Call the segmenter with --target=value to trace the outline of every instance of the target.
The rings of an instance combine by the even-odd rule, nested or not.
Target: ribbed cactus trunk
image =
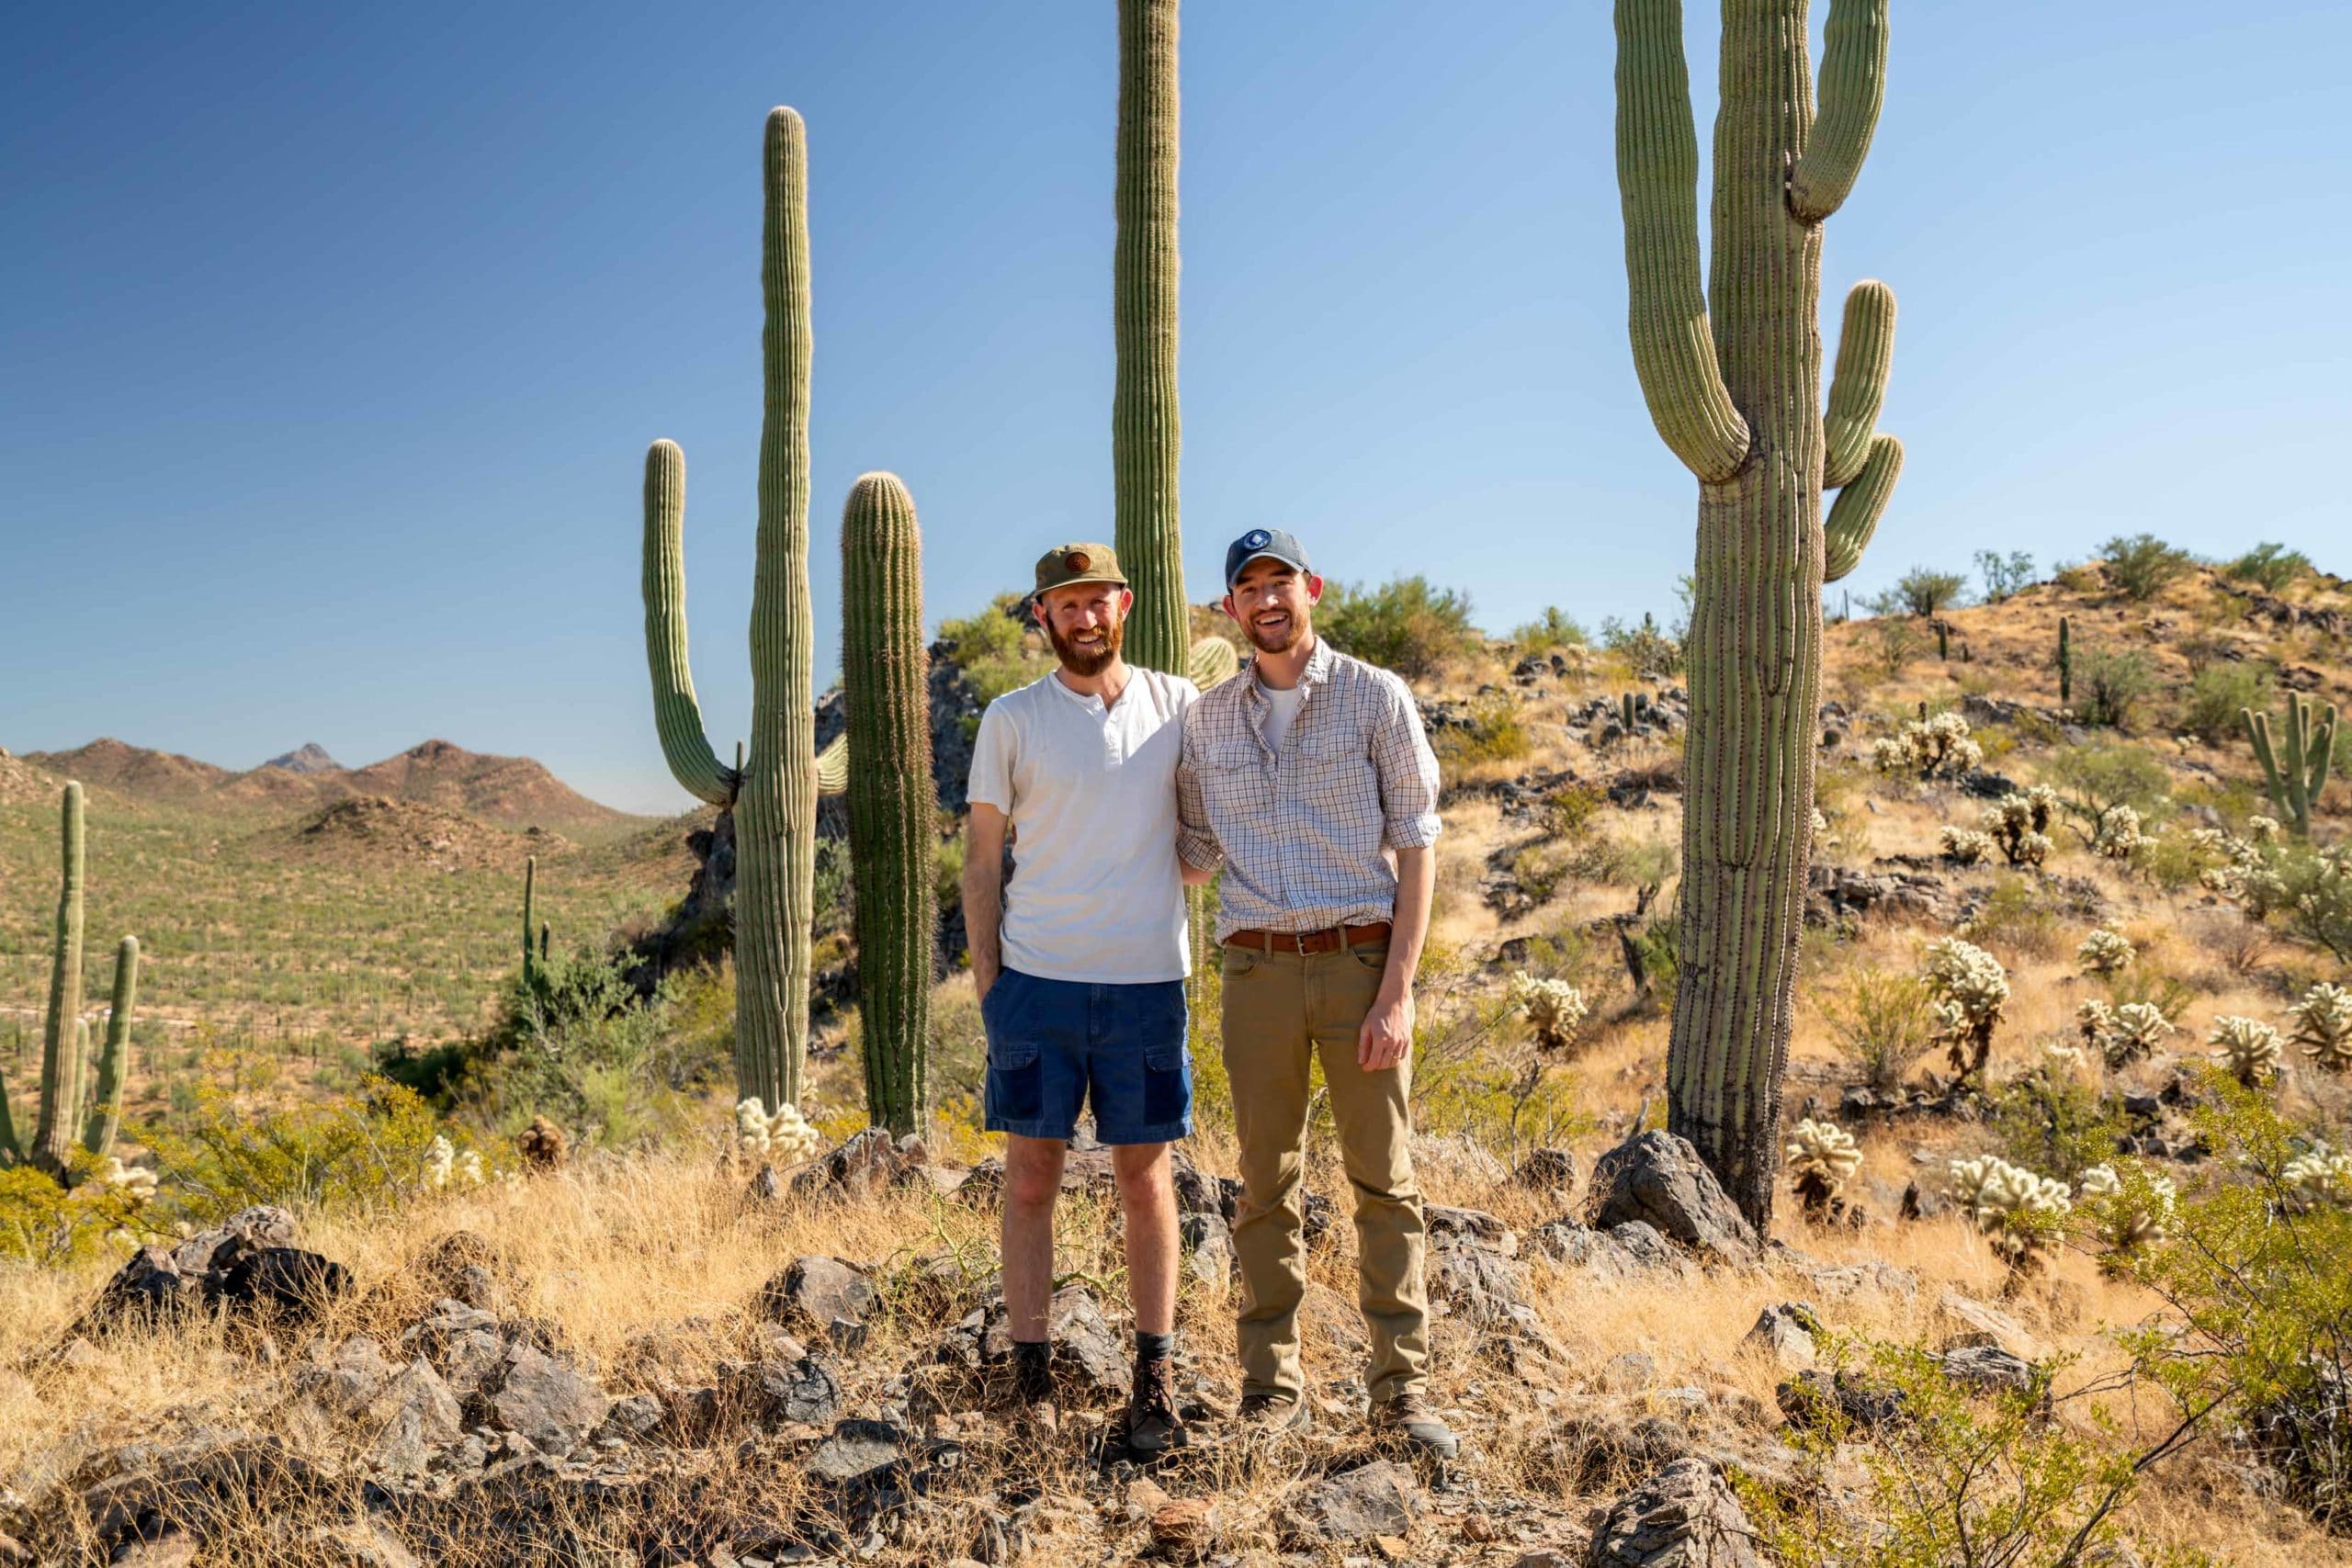
[[[2241,721],[2265,775],[2267,794],[2276,810],[2296,838],[2310,838],[2312,809],[2323,795],[2334,752],[2338,712],[2332,703],[2320,711],[2303,694],[2290,691],[2279,745],[2274,746],[2268,716],[2241,708]]]
[[[522,978],[526,987],[533,987],[537,983],[534,945],[537,933],[536,907],[536,856],[526,857],[523,896],[522,928]]]
[[[135,1007],[140,950],[136,937],[125,936],[119,942],[107,1030],[97,1062],[94,1100],[83,1131],[83,1145],[92,1154],[103,1156],[111,1154],[119,1132],[124,1089],[130,1063],[130,1030]]]
[[[763,153],[764,412],[758,480],[759,513],[751,633],[754,708],[749,756],[737,770],[722,766],[707,738],[688,662],[683,560],[684,457],[673,442],[654,442],[646,460],[643,589],[657,726],[665,758],[682,787],[733,814],[738,860],[734,918],[738,993],[736,1057],[739,1098],[757,1098],[770,1110],[797,1101],[807,1038],[815,804],[812,607],[807,573],[811,344],[805,127],[795,110],[780,107],[768,116]]]
[[[1115,375],[1114,424],[1115,548],[1136,597],[1125,637],[1125,658],[1138,666],[1184,675],[1190,644],[1189,614],[1184,592],[1179,511],[1181,427],[1178,389],[1179,295],[1178,200],[1179,139],[1178,0],[1119,0],[1120,61],[1115,187],[1114,300]]]
[[[1900,443],[1873,432],[1892,352],[1894,298],[1881,284],[1862,283],[1849,297],[1835,382],[1823,413],[1818,309],[1821,221],[1843,201],[1868,147],[1883,85],[1885,0],[1838,0],[1829,20],[1820,119],[1815,120],[1804,0],[1724,0],[1709,290],[1702,299],[1695,202],[1697,163],[1679,0],[1617,0],[1617,150],[1625,222],[1632,344],[1645,396],[1661,436],[1701,480],[1695,592],[1688,649],[1692,703],[1687,749],[1679,984],[1668,1059],[1669,1127],[1694,1143],[1759,1230],[1770,1223],[1810,833],[1820,678],[1823,583],[1853,570],[1883,511],[1901,463]],[[1843,488],[1826,525],[1820,512],[1824,486]]]
[[[62,1179],[70,1164],[85,1072],[79,1019],[83,998],[85,848],[83,788],[77,782],[64,786],[62,807],[62,878],[40,1089],[40,1110],[29,1156],[34,1165]]]
[[[937,804],[933,780],[927,650],[923,642],[920,536],[913,502],[900,480],[888,473],[870,473],[858,479],[845,506],[842,536],[846,729],[851,765],[847,786],[866,1088],[871,1121],[897,1134],[921,1130],[928,1109],[930,1010],[936,924],[933,860]]]

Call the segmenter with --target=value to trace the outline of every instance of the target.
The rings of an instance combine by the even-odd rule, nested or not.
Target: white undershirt
[[[1306,690],[1303,683],[1285,689],[1261,686],[1271,706],[1264,724],[1264,737],[1270,748],[1278,754],[1283,750],[1285,738],[1304,704]]]

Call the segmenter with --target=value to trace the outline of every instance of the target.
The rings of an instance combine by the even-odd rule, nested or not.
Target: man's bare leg
[[[1053,1273],[1053,1219],[1067,1148],[1066,1142],[1007,1134],[1001,1247],[1003,1283],[1011,1335],[1015,1342],[1046,1340]]]
[[[1125,1244],[1135,1325],[1138,1333],[1162,1335],[1172,1333],[1179,1232],[1168,1144],[1114,1145],[1112,1156],[1125,1216]]]

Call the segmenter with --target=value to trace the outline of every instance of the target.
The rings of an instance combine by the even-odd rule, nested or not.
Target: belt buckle
[[[1307,956],[1306,942],[1308,937],[1317,934],[1313,932],[1297,931],[1284,934],[1293,943],[1295,953],[1300,957]]]

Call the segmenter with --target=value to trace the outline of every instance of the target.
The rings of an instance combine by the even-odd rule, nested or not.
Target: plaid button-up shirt
[[[1179,852],[1195,868],[1225,867],[1217,939],[1241,930],[1304,931],[1393,919],[1397,879],[1390,850],[1430,846],[1440,834],[1438,768],[1409,690],[1396,675],[1341,653],[1318,637],[1301,681],[1306,696],[1278,753],[1265,739],[1264,723],[1272,705],[1249,671],[1212,687],[1186,712],[1178,773]]]

